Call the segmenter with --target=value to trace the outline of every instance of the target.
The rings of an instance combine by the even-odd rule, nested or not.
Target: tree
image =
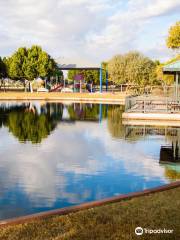
[[[54,60],[39,46],[34,45],[30,48],[20,48],[10,57],[6,59],[5,60],[6,65],[7,67],[7,71],[10,78],[15,79],[23,79],[25,78],[29,80],[33,80],[35,78],[40,77],[44,77],[48,76],[53,75],[56,70],[57,72],[57,66]]]
[[[56,71],[57,67],[55,61],[44,51],[43,51],[41,47],[37,46],[32,46],[28,51],[27,57],[25,61],[24,68],[24,73],[27,79],[31,80],[37,77],[44,77],[52,75]]]
[[[69,70],[68,73],[68,79],[73,80],[74,80],[74,76],[80,73],[80,71],[78,70],[71,69],[73,70]]]
[[[46,52],[42,51],[39,56],[37,68],[37,73],[38,71],[39,76],[44,77],[51,75],[53,75],[53,74],[56,69],[56,64],[55,62]]]
[[[83,75],[85,80],[88,81],[94,81],[92,82],[96,83],[98,82],[98,78],[99,74],[98,71],[92,70],[81,70],[71,69],[73,70],[69,70],[68,73],[68,79],[73,80],[74,80],[74,77],[79,74],[82,74]]]
[[[163,67],[168,64],[170,64],[177,61],[178,60],[180,60],[180,54],[178,55],[174,58],[173,58],[170,60],[164,63],[163,63],[156,65],[156,71],[157,79],[161,84],[166,86],[171,85],[174,81],[174,75],[164,74],[163,73]]]
[[[165,85],[170,85],[172,84],[174,80],[174,76],[172,75],[167,75],[163,74],[163,70],[164,64],[161,64],[156,66],[156,71],[157,79],[161,84],[167,86]]]
[[[126,60],[125,76],[127,84],[132,84],[144,87],[153,84],[156,78],[155,71],[155,63],[147,57],[138,52],[130,52],[124,56]]]
[[[102,74],[103,84],[105,84],[107,79],[107,76],[109,81],[109,76],[105,75],[108,73],[108,62],[102,62],[102,64],[101,64],[103,71],[102,69]]]
[[[0,78],[5,77],[7,76],[5,75],[7,75],[5,62],[3,61],[1,57],[0,58]]]
[[[108,66],[109,80],[115,83],[116,84],[122,84],[126,83],[125,74],[126,63],[125,59],[123,55],[118,55],[114,56],[108,63]]]
[[[3,60],[6,70],[6,77],[10,77],[9,71],[11,62],[11,57],[4,57]]]
[[[156,80],[155,69],[155,64],[152,60],[138,52],[131,52],[125,55],[126,61],[126,79],[129,84],[135,83],[133,84],[144,87],[145,86],[154,84],[155,80]]]
[[[169,32],[169,34],[166,41],[167,47],[173,49],[179,49],[180,47],[180,21],[177,21],[175,25],[170,27]]]
[[[7,60],[9,66],[8,67],[8,72],[10,77],[14,79],[20,79],[24,77],[23,67],[25,60],[25,59],[27,56],[27,49],[25,47],[21,47],[23,48],[20,48],[13,54],[11,58]]]
[[[98,70],[79,70],[73,69],[68,71],[68,79],[73,80],[74,80],[75,75],[80,74],[81,74],[85,77],[84,78],[87,82],[92,81],[95,85],[99,84],[99,74],[100,74]],[[103,73],[103,83],[107,82],[106,81],[106,74],[105,70],[107,69],[107,63],[105,62],[102,63]]]
[[[37,46],[33,46],[27,50],[27,57],[26,57],[23,65],[24,75],[28,80],[32,80],[37,77],[39,76],[38,71],[38,63],[39,57],[42,51],[41,47]]]
[[[108,64],[108,67],[110,78],[115,84],[123,84],[125,83],[129,85],[136,85],[144,87],[144,86],[151,85],[155,82],[156,78],[155,68],[156,66],[154,62],[148,58],[142,55],[141,53],[134,51],[135,52],[130,52],[124,55],[117,55],[110,60]]]

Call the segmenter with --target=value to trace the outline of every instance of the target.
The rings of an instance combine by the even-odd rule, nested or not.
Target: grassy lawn
[[[37,220],[33,222],[4,228],[0,228],[0,239],[3,240],[9,239],[10,240],[22,240],[26,239],[51,240],[49,239],[58,240],[99,240],[112,239],[121,240],[125,239],[129,240],[134,239],[168,239],[166,240],[175,239],[180,239],[180,187],[163,192],[157,193],[151,195],[116,203],[81,211],[64,216],[56,216],[47,218],[43,220]],[[141,236],[135,236],[134,229],[139,226],[151,229],[165,228],[174,230],[174,234],[144,234]]]

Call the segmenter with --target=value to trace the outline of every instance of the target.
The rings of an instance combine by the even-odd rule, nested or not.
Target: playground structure
[[[81,94],[82,90],[83,88],[84,90],[84,83],[85,85],[84,76],[83,74],[78,74],[74,76],[74,85],[73,83],[74,87],[74,92],[75,92],[79,91]]]
[[[63,87],[63,84],[61,83],[56,85],[50,89],[50,92],[54,92],[61,91]]]
[[[73,87],[73,91],[75,92],[79,92],[81,93],[85,91],[92,92],[90,93],[94,92],[92,80],[91,82],[86,82],[83,74],[78,74],[74,76]]]
[[[96,91],[102,93],[102,91],[108,91],[108,71],[101,65],[100,67],[96,66],[91,66],[86,64],[86,66],[82,66],[83,64],[81,66],[78,64],[65,64],[61,62],[61,63],[58,64],[58,68],[60,71],[67,70],[65,71],[72,70],[91,70],[98,71],[99,73],[99,88],[97,85],[93,87],[93,83],[91,80],[87,81],[84,77],[80,76],[80,74],[76,76],[73,80],[73,85],[67,86],[74,92],[81,92],[79,93],[85,92],[89,92],[91,93]],[[42,86],[37,86],[37,79],[33,80],[32,82],[27,80],[24,81],[21,88],[22,91],[29,92],[38,91],[39,88],[43,89],[50,92],[57,92],[61,91],[65,88],[67,88],[66,84],[66,80],[62,77],[60,80],[58,75],[55,76],[50,78],[50,80],[49,81],[46,77],[44,80],[37,78],[43,82]],[[7,86],[7,82],[3,81],[3,82],[0,86],[0,90],[3,91],[7,91],[11,89],[11,87],[9,87],[9,82]],[[103,86],[103,73],[105,70],[106,82],[105,86]],[[18,91],[19,88],[20,90],[20,87],[13,88]]]
[[[60,80],[62,81],[58,82],[56,77],[55,81],[46,82],[45,80],[45,87],[49,87],[49,91],[51,92],[55,92],[62,91],[67,88],[73,92],[78,92],[82,93],[83,92],[87,92],[87,91],[91,93],[95,91],[95,90],[93,87],[93,82],[91,81],[86,82],[86,80],[83,74],[77,74],[76,76],[75,74],[73,81],[73,86],[72,84],[67,86],[65,78]],[[108,74],[107,70],[102,67],[102,64],[100,67],[88,66],[80,66],[76,64],[68,64],[60,63],[62,64],[58,64],[58,68],[60,71],[67,70],[65,71],[72,70],[92,70],[99,71],[99,81],[100,83],[99,88],[99,92],[102,93],[103,89],[102,83],[103,81],[103,71],[107,72],[106,73],[106,91],[108,91]]]
[[[103,90],[102,82],[103,84],[103,71],[107,72],[106,73],[105,75],[106,77],[106,91],[108,91],[108,71],[102,67],[102,63],[100,67],[96,66],[92,66],[88,65],[84,66],[76,64],[66,64],[62,62],[58,64],[59,71],[60,70],[92,70],[99,71],[99,83],[100,81],[99,90],[101,94]],[[74,80],[74,88],[75,90],[77,85],[78,87],[78,83],[79,85],[80,92],[82,92],[82,81],[83,81],[80,76],[76,76]],[[88,83],[86,88],[89,92],[93,92],[92,86],[91,84],[93,83]],[[79,83],[78,82],[79,80]]]

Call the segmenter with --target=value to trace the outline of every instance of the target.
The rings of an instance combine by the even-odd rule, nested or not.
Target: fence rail
[[[125,103],[125,110],[126,112],[153,113],[180,113],[180,100],[174,99],[176,98],[162,97],[154,97],[154,98],[151,96],[141,96],[137,97],[127,97]]]

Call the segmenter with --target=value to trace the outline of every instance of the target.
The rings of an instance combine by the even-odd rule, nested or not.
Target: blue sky
[[[175,54],[166,47],[165,40],[167,36],[169,27],[180,19],[180,0],[96,0],[96,1],[82,0],[0,0],[0,56],[10,55],[17,48],[21,46],[29,46],[33,44],[39,44],[55,58],[64,57],[70,59],[79,61],[80,60],[85,62],[98,63],[103,60],[108,60],[115,54],[119,54],[127,52],[131,50],[137,50],[154,59],[158,59],[165,61]]]

